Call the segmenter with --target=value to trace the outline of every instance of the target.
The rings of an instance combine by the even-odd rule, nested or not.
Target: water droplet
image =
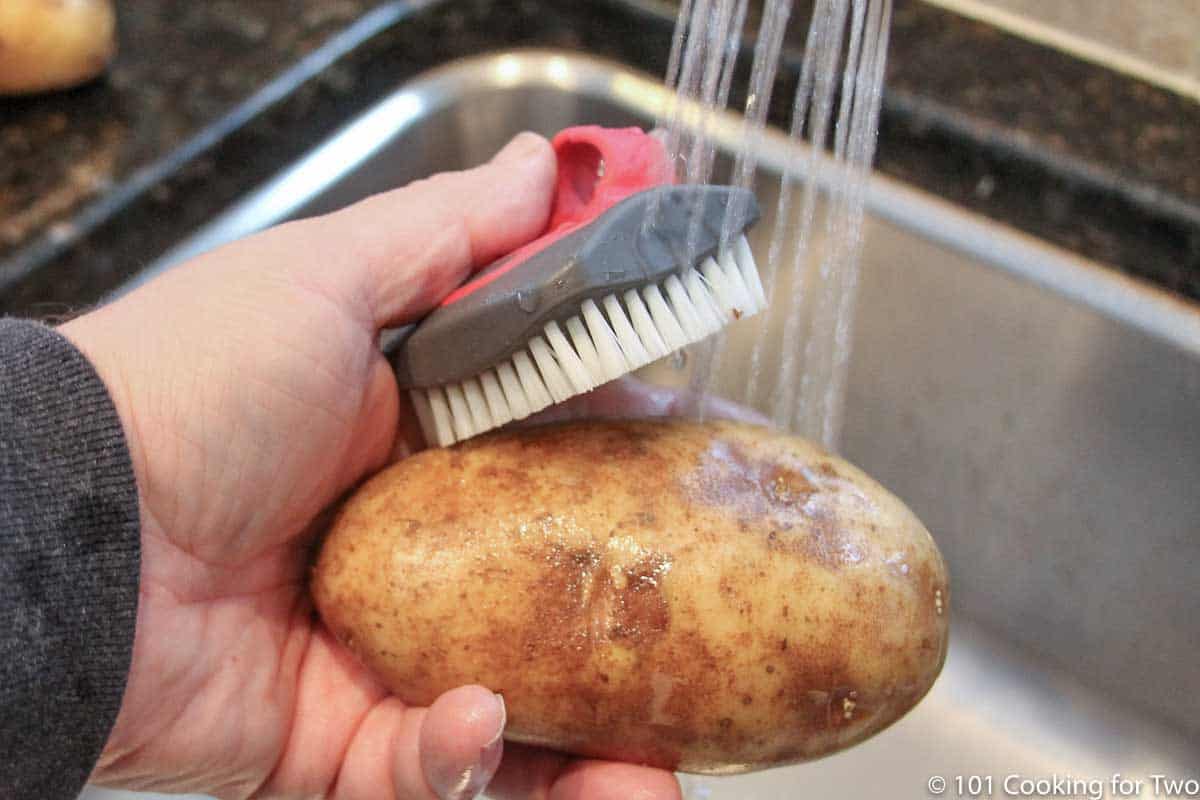
[[[680,372],[686,368],[688,360],[686,350],[679,350],[672,354],[670,361],[671,367]]]
[[[523,311],[527,313],[532,313],[536,311],[540,304],[540,293],[535,290],[518,290],[516,293],[516,299],[518,307]]]

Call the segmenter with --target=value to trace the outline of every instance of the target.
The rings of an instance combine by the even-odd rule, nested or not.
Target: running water
[[[773,227],[755,232],[756,254],[771,305],[758,319],[740,324],[753,332],[752,340],[735,349],[722,336],[691,348],[687,361],[693,414],[704,415],[696,400],[714,390],[768,412],[776,426],[813,438],[836,449],[842,420],[862,235],[866,181],[874,154],[892,0],[815,0],[810,15],[790,123],[791,148],[784,173],[774,188],[758,174],[760,151],[789,21],[795,23],[792,0],[762,0],[738,148],[734,154],[730,183],[757,189],[761,201],[777,188]],[[680,182],[703,183],[712,180],[716,150],[711,138],[713,116],[728,104],[749,5],[745,0],[682,0],[666,76],[675,98],[660,121]],[[740,210],[732,207],[722,232],[723,243],[733,235],[730,222]]]

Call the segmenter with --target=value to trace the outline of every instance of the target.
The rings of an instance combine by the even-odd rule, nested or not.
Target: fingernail
[[[503,162],[523,161],[539,151],[544,145],[540,136],[527,131],[519,134],[511,140],[496,155],[493,160]]]
[[[446,792],[439,793],[443,800],[475,800],[484,790],[493,778],[502,758],[503,748],[503,735],[507,718],[505,702],[501,695],[494,694],[499,710],[499,725],[493,737],[481,748],[478,759],[466,769]]]

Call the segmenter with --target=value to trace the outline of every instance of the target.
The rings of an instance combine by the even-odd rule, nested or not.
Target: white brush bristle
[[[411,391],[418,419],[429,445],[447,446],[530,415],[552,404],[586,392],[711,335],[733,321],[757,313],[766,307],[766,298],[748,242],[743,235],[716,258],[707,258],[697,268],[645,287],[584,302],[578,314],[561,323],[550,322],[526,346],[495,367],[460,383]]]

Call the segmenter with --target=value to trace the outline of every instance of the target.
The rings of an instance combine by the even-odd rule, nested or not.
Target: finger
[[[333,800],[382,800],[386,798],[400,800],[436,800],[436,796],[419,777],[415,785],[402,783],[399,766],[415,757],[422,711],[406,707],[398,698],[388,697],[378,701],[361,720],[340,763],[335,784],[328,796]]]
[[[494,778],[487,788],[488,797],[497,800],[545,800],[555,780],[563,771],[570,759],[565,755],[554,751],[506,742],[504,757]]]
[[[502,734],[506,716],[502,701],[493,693],[479,686],[462,687],[443,694],[428,709],[411,707],[386,692],[324,628],[313,633],[297,681],[297,700],[285,751],[256,796],[318,796],[341,800],[456,800],[476,796],[491,779],[499,765],[503,751]]]
[[[410,393],[402,390],[399,397],[399,417],[391,451],[388,458],[389,463],[398,461],[408,457],[424,449],[427,445],[415,411]]]
[[[442,800],[458,800],[462,798],[475,798],[490,782],[500,763],[503,750],[502,736],[506,719],[505,707],[501,697],[480,686],[466,686],[445,693],[431,705],[421,725],[419,743],[419,767],[425,781]],[[404,766],[406,777],[411,765]]]
[[[408,707],[394,696],[377,702],[359,724],[342,760],[332,795],[335,800],[377,800],[384,797],[405,800],[473,800],[490,781],[501,760],[504,708],[497,696],[480,686],[458,688],[443,695],[427,709]]]
[[[547,800],[681,800],[681,789],[673,773],[658,769],[628,764],[590,760],[573,761],[556,780]]]
[[[680,800],[681,791],[675,776],[668,771],[635,765],[593,760],[573,759],[553,751],[508,743],[499,771],[487,789],[488,797],[497,800]]]
[[[323,795],[339,779],[347,755],[352,748],[361,745],[360,739],[365,721],[386,695],[385,691],[356,661],[351,653],[337,644],[326,630],[322,628],[313,632],[296,681],[296,699],[286,748],[260,793],[263,797]]]
[[[321,263],[320,279],[332,281],[340,298],[353,301],[376,329],[414,321],[428,311],[476,269],[536,237],[544,229],[549,213],[556,172],[555,157],[547,140],[533,133],[519,134],[487,164],[466,171],[445,173],[364,200],[330,215],[298,224],[310,226],[305,239],[313,248],[303,261]]]
[[[390,457],[399,428],[411,425],[412,413],[405,394],[397,391],[394,372],[382,356],[376,353],[366,381],[364,397],[357,417],[348,453],[348,461],[340,470],[337,487],[338,494],[349,489],[365,476],[373,473],[392,461]]]

